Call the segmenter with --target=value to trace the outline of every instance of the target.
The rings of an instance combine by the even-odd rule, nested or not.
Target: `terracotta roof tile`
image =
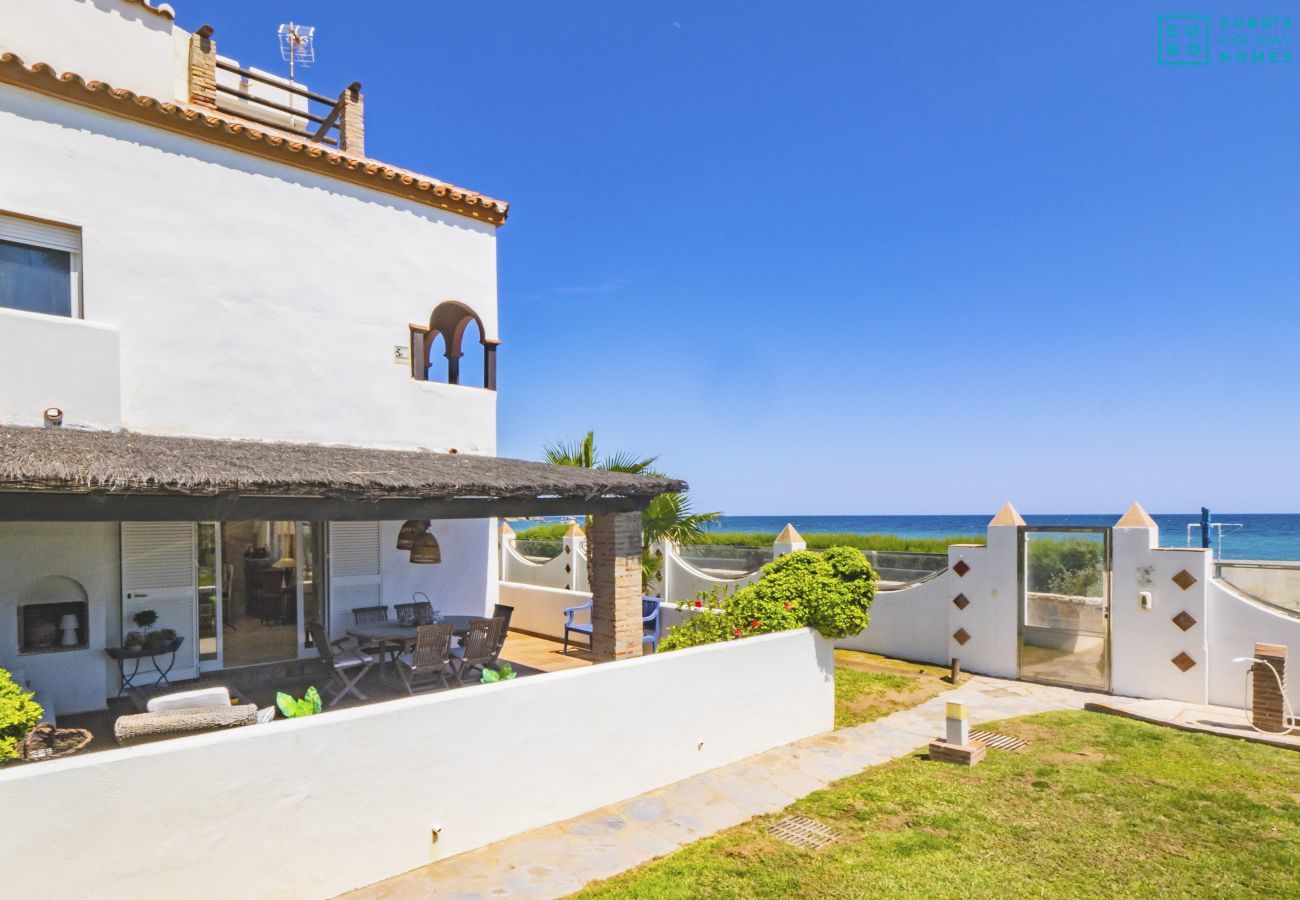
[[[125,0],[125,2],[135,4],[141,6],[150,12],[168,19],[174,20],[175,16],[175,10],[167,3],[160,3],[156,5],[150,0]]]
[[[410,171],[306,141],[243,120],[234,115],[158,100],[98,81],[87,81],[75,73],[59,73],[42,61],[27,67],[19,56],[5,52],[0,55],[0,82],[22,87],[121,116],[359,184],[499,226],[505,222],[510,204]]]

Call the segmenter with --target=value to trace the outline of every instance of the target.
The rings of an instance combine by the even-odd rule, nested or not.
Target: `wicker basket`
[[[92,740],[92,733],[84,729],[72,728],[56,728],[48,723],[43,723],[36,726],[16,747],[19,757],[26,762],[42,761],[71,755],[86,747]]]

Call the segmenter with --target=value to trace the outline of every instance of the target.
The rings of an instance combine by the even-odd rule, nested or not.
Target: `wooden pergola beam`
[[[30,492],[0,492],[0,521],[236,521],[261,520],[332,521],[388,521],[414,519],[474,519],[547,515],[599,515],[609,513],[638,512],[648,507],[651,497],[552,497],[466,498],[447,500],[400,498],[375,500],[340,497],[291,497],[235,494],[201,495]]]

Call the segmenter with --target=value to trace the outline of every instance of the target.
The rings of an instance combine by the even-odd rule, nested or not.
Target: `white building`
[[[443,612],[481,614],[496,601],[495,515],[634,511],[676,481],[631,479],[513,462],[495,464],[497,341],[496,229],[506,221],[507,204],[365,156],[360,85],[326,96],[218,55],[212,28],[184,32],[169,7],[142,0],[0,0],[0,544],[0,667],[18,671],[59,714],[102,708],[119,690],[118,668],[104,649],[121,646],[144,609],[184,639],[170,677],[180,679],[208,670],[315,657],[304,623],[319,617],[336,632],[352,622],[351,608],[407,601],[420,590]],[[623,609],[639,630],[639,591],[616,582],[610,566],[596,650],[607,658],[633,652],[631,640],[615,643]],[[444,563],[418,566],[394,544],[403,519],[432,519]],[[77,628],[51,636],[72,614]]]

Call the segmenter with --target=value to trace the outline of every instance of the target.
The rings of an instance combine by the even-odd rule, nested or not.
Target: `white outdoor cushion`
[[[354,667],[360,665],[374,663],[374,657],[358,649],[352,649],[341,653],[335,653],[333,657],[335,668],[340,669]]]
[[[230,707],[230,695],[226,687],[213,687],[162,695],[148,701],[145,709],[149,712],[158,712],[184,709]]]

